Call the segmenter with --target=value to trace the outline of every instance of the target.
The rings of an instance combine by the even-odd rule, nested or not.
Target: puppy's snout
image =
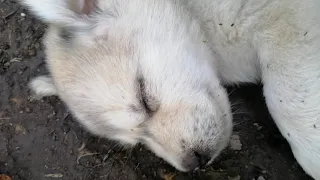
[[[198,162],[199,166],[199,167],[203,167],[204,166],[209,162],[211,158],[210,156],[206,154],[202,154],[196,151],[194,153]]]
[[[190,153],[190,156],[186,156],[183,160],[183,164],[188,171],[190,170],[194,170],[200,168],[204,166],[210,161],[211,157],[209,154],[203,153],[197,151],[193,151],[195,152]]]

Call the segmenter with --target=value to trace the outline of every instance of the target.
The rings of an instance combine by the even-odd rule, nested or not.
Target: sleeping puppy
[[[22,0],[23,4],[50,25],[44,41],[46,48],[47,61],[50,77],[37,77],[30,82],[30,86],[39,97],[57,95],[64,101],[78,120],[92,133],[127,144],[143,143],[158,155],[181,171],[189,171],[211,163],[227,145],[232,131],[232,120],[229,101],[222,85],[227,84],[255,83],[262,82],[264,86],[264,93],[269,110],[282,134],[288,141],[297,160],[306,172],[315,179],[320,179],[320,27],[320,1],[314,0],[264,0],[260,1],[252,0],[46,0],[42,1],[32,0]]]
[[[212,54],[209,47],[204,43],[205,37],[199,23],[189,14],[187,10],[170,1],[149,0],[85,1],[48,0],[42,1],[28,0],[22,2],[28,5],[37,15],[50,24],[44,40],[46,51],[46,60],[51,77],[41,76],[31,80],[30,85],[38,97],[45,96],[57,95],[63,100],[79,122],[91,132],[100,136],[119,141],[120,143],[133,145],[140,143],[147,145],[151,150],[181,171],[188,171],[210,163],[228,143],[232,130],[232,119],[229,102],[225,89],[221,86],[216,72]]]

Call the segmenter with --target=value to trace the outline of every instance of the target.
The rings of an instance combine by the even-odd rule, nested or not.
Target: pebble
[[[259,176],[257,180],[264,180],[266,179],[262,176]]]
[[[28,114],[29,112],[30,114],[31,110],[30,108],[26,108],[25,110]]]
[[[261,126],[257,123],[252,124],[256,127],[259,132],[262,128],[262,126]]]
[[[253,124],[257,129],[259,132],[262,128],[262,126],[261,126],[257,123],[253,123]]]
[[[231,149],[236,150],[241,150],[242,148],[242,146],[239,135],[232,135],[230,141],[230,145]]]
[[[23,17],[25,17],[27,15],[24,13],[19,14]]]
[[[6,62],[5,64],[4,62],[4,67],[9,67],[11,63],[10,62]]]
[[[54,111],[52,112],[46,117],[50,118],[54,117],[56,114],[56,112]]]
[[[36,51],[34,49],[30,49],[28,52],[28,55],[31,56],[35,56],[36,55]]]

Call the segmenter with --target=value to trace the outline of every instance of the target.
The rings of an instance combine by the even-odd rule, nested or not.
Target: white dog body
[[[163,158],[180,170],[190,170],[208,160],[213,160],[226,145],[231,132],[231,114],[227,96],[220,84],[219,79],[225,84],[256,83],[260,81],[264,84],[264,93],[269,110],[284,137],[287,139],[297,160],[306,172],[316,179],[320,179],[320,23],[320,2],[316,0],[261,0],[97,0],[97,11],[91,1],[78,0],[72,5],[66,0],[46,0],[41,2],[34,0],[24,0],[23,3],[27,5],[40,17],[51,24],[45,40],[48,66],[53,80],[43,77],[32,80],[31,85],[39,96],[58,94],[66,103],[81,123],[93,133],[123,142],[133,144],[141,141],[148,145],[157,155]]]
[[[222,1],[202,0],[201,2],[193,0],[190,6],[203,21],[209,35],[212,48],[216,55],[219,73],[219,78],[226,83],[255,83],[262,80],[267,105],[271,114],[282,134],[288,141],[297,160],[306,172],[316,179],[320,179],[320,64],[320,1],[310,0],[305,1],[293,0],[271,1],[273,0],[258,1],[254,0],[240,1],[234,0]]]

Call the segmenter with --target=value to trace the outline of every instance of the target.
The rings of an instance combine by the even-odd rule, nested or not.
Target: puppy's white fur
[[[83,17],[72,13],[65,7],[56,8],[57,16],[43,7],[60,5],[55,1],[45,0],[46,6],[38,6],[36,0],[24,0],[26,4],[49,23],[58,22],[59,26],[51,26],[45,41],[47,46],[48,64],[59,95],[69,106],[82,123],[95,133],[134,144],[141,138],[156,153],[181,170],[187,170],[179,153],[183,152],[177,143],[182,140],[189,150],[197,146],[205,147],[211,150],[218,145],[216,152],[224,148],[227,141],[225,137],[229,137],[231,119],[225,92],[220,87],[218,77],[224,84],[255,83],[261,81],[264,85],[264,93],[269,110],[284,137],[287,139],[297,160],[306,172],[315,179],[320,179],[320,30],[320,21],[319,17],[320,1],[314,0],[264,0],[260,1],[250,0],[124,0],[97,1],[102,12]],[[141,73],[150,86],[148,91],[162,103],[150,103],[157,108],[155,115],[145,120],[145,114],[131,114],[126,111],[124,105],[136,103],[134,85],[136,73]],[[72,26],[84,29],[81,34],[75,32],[72,42],[65,43],[58,35],[59,27]],[[200,129],[209,124],[214,121],[214,136],[209,136],[203,131],[193,131],[195,124],[199,124]],[[149,136],[122,130],[135,128],[141,124],[146,124]],[[112,126],[119,129],[114,136],[102,133],[106,127]],[[95,111],[95,118],[102,118],[96,126],[87,116]],[[203,86],[209,90],[211,99],[202,91]],[[209,114],[213,115],[211,120],[205,120]],[[85,110],[82,103],[86,105],[91,110]],[[225,113],[227,118],[218,118]],[[217,152],[210,156],[215,157]],[[70,26],[67,22],[72,22]]]
[[[36,98],[41,98],[47,96],[53,96],[58,94],[58,93],[54,85],[51,77],[45,76],[39,76],[35,78],[29,83],[29,88],[33,90]]]

